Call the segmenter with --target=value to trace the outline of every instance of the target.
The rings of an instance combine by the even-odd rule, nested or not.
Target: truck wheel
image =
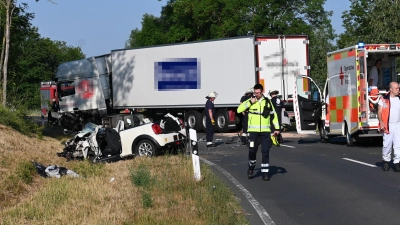
[[[219,109],[216,115],[216,124],[218,132],[223,133],[229,132],[228,131],[228,118],[227,113],[225,109]]]
[[[202,124],[201,114],[198,112],[194,110],[189,110],[186,114],[186,120],[188,127],[193,129],[197,131],[200,131],[201,129],[201,122]]]
[[[348,127],[346,124],[346,130],[345,128],[346,136],[346,144],[349,148],[350,147],[354,146],[354,141],[352,135],[351,136],[349,129],[348,131]]]
[[[203,132],[206,132],[206,116],[205,112],[206,114],[205,110],[204,110],[201,117],[201,130],[202,128]]]
[[[145,139],[143,139],[136,145],[134,153],[137,156],[143,156],[152,157],[156,155],[156,148],[153,142],[149,140]]]

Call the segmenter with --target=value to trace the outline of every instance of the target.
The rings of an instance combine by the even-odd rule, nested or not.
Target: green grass
[[[35,176],[36,171],[35,167],[32,162],[25,161],[21,161],[23,162],[20,162],[17,168],[16,173],[17,177],[22,181],[27,184],[33,183],[32,182],[34,174]]]
[[[238,212],[242,211],[238,200],[228,187],[215,175],[207,165],[201,164],[202,179],[198,182],[194,178],[193,166],[191,158],[184,155],[166,155],[152,158],[140,157],[130,160],[106,164],[93,164],[88,161],[59,161],[55,153],[62,150],[59,139],[50,139],[38,140],[36,135],[40,130],[37,125],[26,119],[26,114],[23,110],[19,111],[12,111],[0,107],[0,123],[11,127],[18,131],[6,136],[18,151],[8,152],[8,142],[0,146],[0,165],[5,172],[0,177],[0,202],[8,202],[0,207],[0,224],[176,224],[216,224],[220,225],[243,224],[248,224],[244,214]],[[75,178],[64,176],[60,178],[43,178],[36,174],[35,168],[31,162],[33,156],[43,160],[46,165],[54,164],[68,168],[79,174],[80,178]],[[17,141],[21,139],[32,141],[32,145],[19,146]],[[32,149],[32,146],[40,146],[40,149]],[[12,132],[4,129],[0,132]],[[20,133],[27,136],[19,136]]]

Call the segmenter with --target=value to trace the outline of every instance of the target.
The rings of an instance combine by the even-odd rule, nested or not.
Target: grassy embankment
[[[18,111],[13,113],[0,107],[0,224],[248,224],[244,214],[236,198],[224,184],[212,173],[208,167],[201,165],[203,180],[196,182],[193,178],[193,169],[191,159],[181,155],[168,155],[152,158],[139,158],[108,164],[92,164],[86,161],[72,161],[66,162],[65,158],[56,157],[56,153],[62,151],[62,143],[68,137],[56,133],[60,128],[40,127],[23,119],[25,115]],[[57,178],[42,178],[36,172],[31,161],[36,161],[46,166],[51,165],[63,166],[78,173],[80,178],[65,177]]]

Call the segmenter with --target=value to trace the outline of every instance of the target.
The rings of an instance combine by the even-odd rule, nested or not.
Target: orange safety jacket
[[[384,133],[389,133],[389,126],[390,108],[390,93],[387,94],[382,97],[383,106],[382,104],[382,120],[383,124],[380,124],[379,122],[379,130],[381,130],[381,128],[384,128]],[[400,96],[396,96],[399,97],[400,100]]]

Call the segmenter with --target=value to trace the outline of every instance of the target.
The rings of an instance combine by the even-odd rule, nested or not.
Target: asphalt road
[[[252,179],[248,179],[246,174],[248,162],[248,147],[240,145],[236,142],[229,144],[229,140],[236,139],[223,134],[216,134],[214,138],[218,144],[215,148],[206,148],[204,142],[199,142],[199,155],[203,163],[209,164],[222,179],[230,186],[232,191],[236,194],[247,214],[251,224],[305,224],[309,225],[334,224],[400,224],[400,215],[398,206],[400,202],[400,174],[392,171],[382,172],[381,153],[382,139],[365,141],[354,147],[346,147],[344,138],[335,138],[329,144],[320,143],[317,135],[298,136],[288,133],[283,133],[284,146],[272,148],[270,152],[270,181],[262,181],[260,172],[261,156],[260,149],[257,156],[256,176]],[[204,134],[199,133],[197,138],[203,138]]]

